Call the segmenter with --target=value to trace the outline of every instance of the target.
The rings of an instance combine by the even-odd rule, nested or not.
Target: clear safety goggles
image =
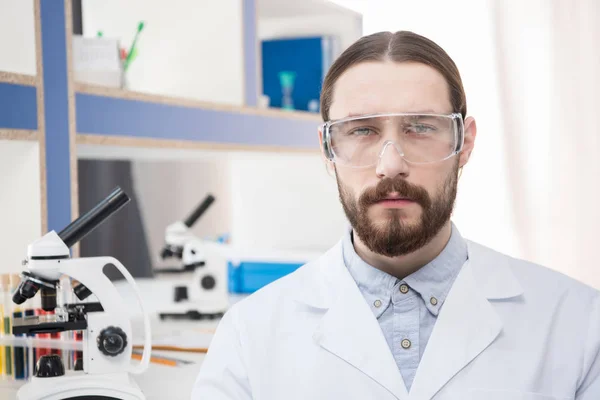
[[[424,164],[440,162],[461,152],[464,141],[464,127],[462,115],[457,113],[447,115],[411,113],[394,113],[392,114],[375,114],[352,117],[327,122],[321,126],[323,137],[323,150],[326,157],[337,164],[345,166],[359,168],[377,165],[388,147],[394,147],[405,161],[415,164]]]

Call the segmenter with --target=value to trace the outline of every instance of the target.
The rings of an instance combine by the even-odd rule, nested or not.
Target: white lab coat
[[[597,291],[551,270],[506,256],[468,241],[469,260],[462,268],[446,299],[418,368],[409,394],[378,323],[344,264],[340,242],[320,258],[261,290],[230,309],[220,324],[193,390],[192,400],[315,400],[319,399],[436,400],[600,400],[600,296]]]

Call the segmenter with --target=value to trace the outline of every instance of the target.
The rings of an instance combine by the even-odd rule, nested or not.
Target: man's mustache
[[[396,193],[402,198],[416,202],[425,209],[431,207],[431,199],[428,192],[423,188],[419,186],[411,184],[404,179],[399,177],[394,178],[384,178],[374,187],[367,189],[364,193],[360,195],[359,202],[360,207],[364,209],[380,201],[387,199],[391,193]]]

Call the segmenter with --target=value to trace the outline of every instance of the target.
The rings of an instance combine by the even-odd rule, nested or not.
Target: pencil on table
[[[153,345],[151,350],[160,351],[174,351],[178,352],[201,353],[207,353],[208,349],[209,348],[184,348],[173,346],[157,345]],[[140,345],[134,345],[133,348],[135,350],[142,350],[144,346]]]
[[[191,364],[194,362],[184,360],[180,360],[164,357],[155,356],[151,356],[150,361],[150,362],[169,366],[175,366]],[[138,353],[133,353],[132,355],[132,359],[138,360],[142,360],[142,355]]]

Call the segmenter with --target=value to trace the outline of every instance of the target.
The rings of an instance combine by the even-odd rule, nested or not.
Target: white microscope
[[[111,257],[70,258],[69,248],[80,240],[128,202],[129,198],[120,188],[116,188],[109,196],[88,212],[74,221],[58,234],[54,230],[28,246],[27,258],[23,263],[27,269],[21,274],[21,283],[13,295],[13,302],[20,304],[33,297],[40,290],[42,309],[55,312],[51,314],[14,319],[13,334],[25,334],[50,333],[74,330],[83,332],[83,364],[78,371],[66,371],[59,355],[43,355],[38,361],[34,375],[31,380],[20,388],[17,394],[17,400],[117,399],[122,400],[144,400],[145,396],[129,374],[141,374],[147,367],[150,360],[151,342],[150,321],[143,309],[142,299],[133,277],[119,261]],[[136,365],[132,364],[132,331],[130,319],[123,311],[123,299],[103,271],[106,265],[114,265],[131,285],[144,315],[144,348],[141,362]],[[59,280],[64,274],[79,282],[72,290],[81,301],[93,293],[100,302],[57,305],[56,293],[60,285]]]
[[[159,315],[161,319],[169,318],[199,320],[220,318],[227,309],[228,305],[227,259],[225,255],[225,247],[218,243],[198,238],[189,230],[206,211],[216,199],[210,193],[193,211],[184,221],[178,221],[166,227],[165,240],[165,246],[160,254],[163,259],[176,259],[179,265],[173,268],[156,269],[155,271],[162,275],[161,280],[168,280],[173,287],[173,302],[167,309],[159,310]]]

